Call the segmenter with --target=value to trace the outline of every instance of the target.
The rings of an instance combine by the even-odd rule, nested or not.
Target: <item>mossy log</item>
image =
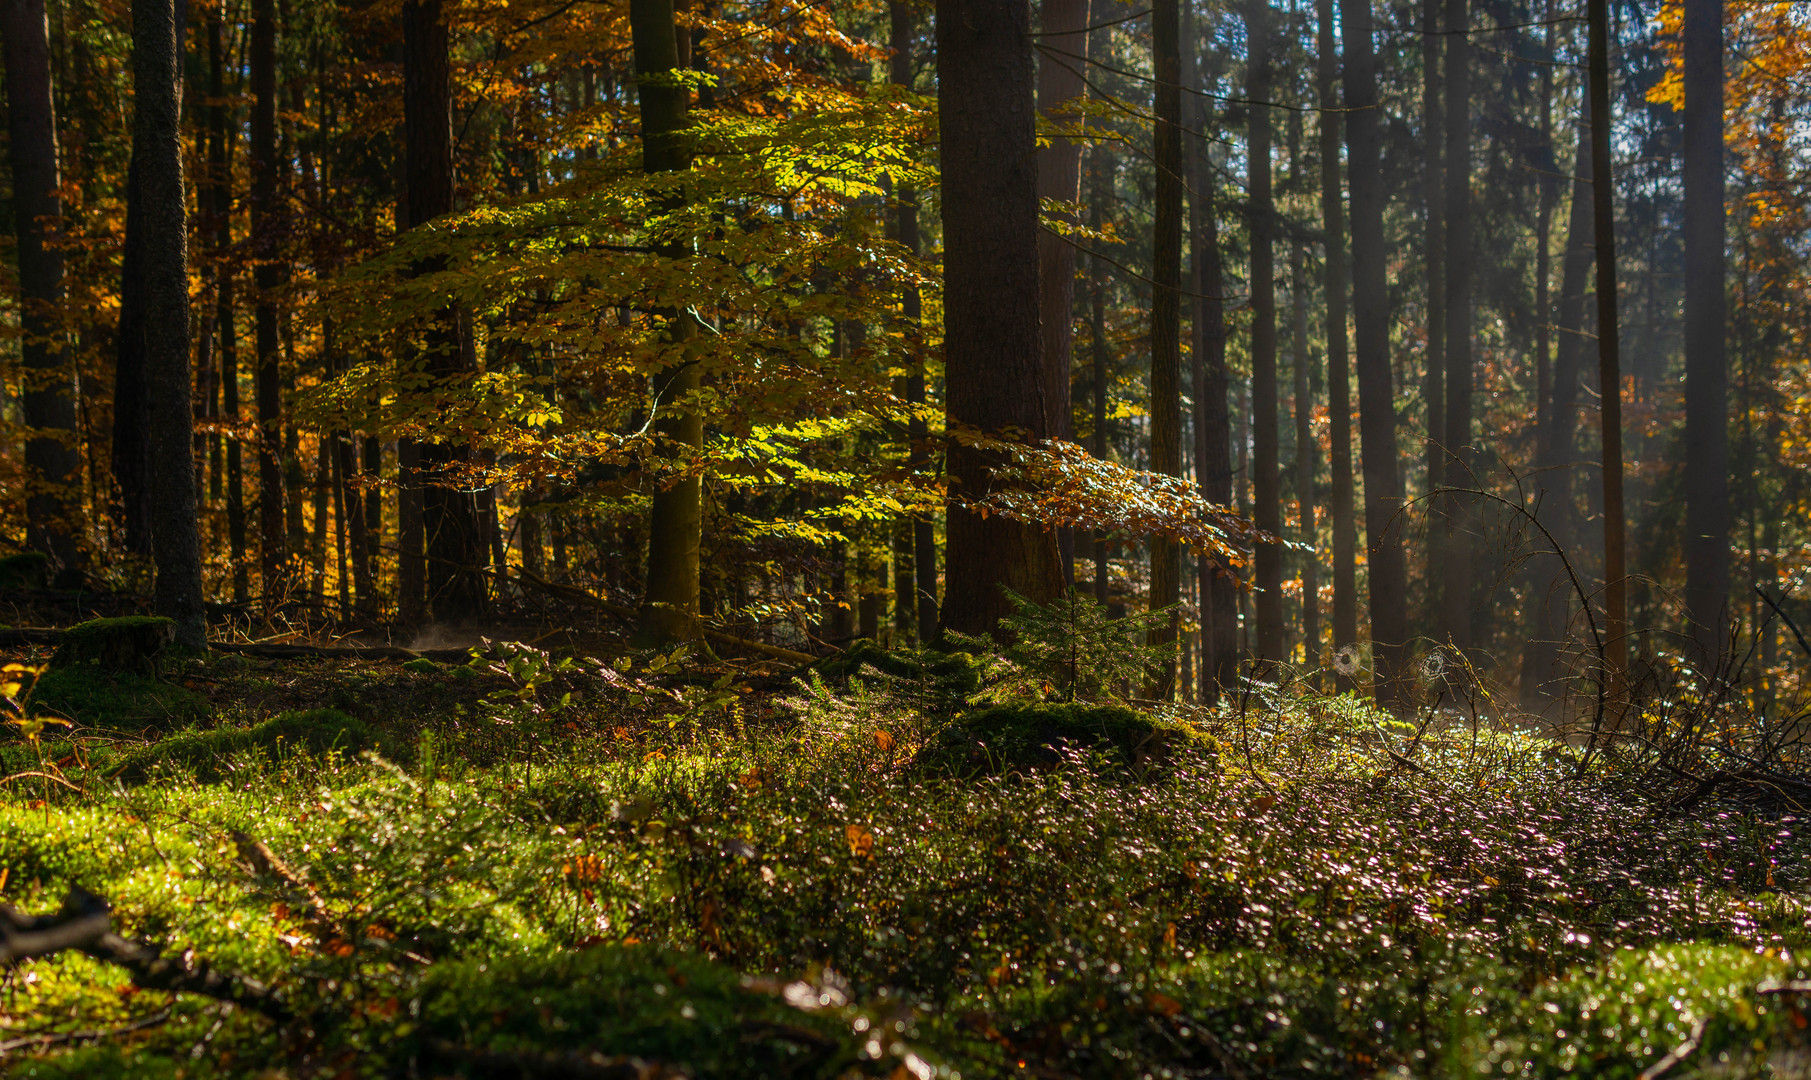
[[[67,629],[52,660],[52,669],[68,668],[78,665],[92,665],[104,671],[157,677],[162,660],[176,640],[176,623],[171,619],[152,616],[128,616],[92,620]]]

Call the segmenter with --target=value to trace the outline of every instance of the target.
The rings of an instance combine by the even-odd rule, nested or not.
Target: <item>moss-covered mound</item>
[[[117,775],[130,782],[146,779],[162,768],[179,768],[193,771],[199,780],[213,781],[228,773],[234,758],[249,753],[262,753],[273,759],[283,752],[305,751],[317,753],[332,749],[350,752],[378,745],[379,737],[367,724],[330,708],[282,713],[250,728],[220,728],[176,734],[127,757]]]
[[[65,630],[60,646],[52,659],[52,669],[67,669],[79,666],[90,666],[105,672],[156,677],[176,638],[176,623],[171,619],[152,616],[128,616],[90,620]]]
[[[963,776],[1001,773],[1060,765],[1064,748],[1102,751],[1117,764],[1135,767],[1160,764],[1185,746],[1211,752],[1215,744],[1212,738],[1187,725],[1156,719],[1124,706],[1076,703],[1011,703],[972,710],[961,715],[921,752],[916,764],[928,771]]]
[[[54,666],[40,677],[32,691],[32,705],[38,710],[92,727],[132,730],[153,726],[177,726],[197,720],[207,713],[207,704],[201,696],[181,686],[136,674],[110,673],[90,664],[63,668]]]

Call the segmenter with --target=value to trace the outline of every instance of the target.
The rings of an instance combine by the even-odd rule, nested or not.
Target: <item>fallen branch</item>
[[[28,916],[10,905],[0,903],[0,962],[15,962],[74,949],[125,968],[140,988],[192,993],[233,1003],[281,1022],[293,1015],[271,990],[256,980],[217,971],[195,958],[192,949],[172,958],[149,945],[130,941],[110,931],[110,908],[102,898],[77,886],[72,886],[58,915]]]
[[[162,1010],[133,1022],[110,1029],[95,1029],[21,1037],[0,1043],[0,1055],[27,1048],[41,1048],[68,1043],[98,1041],[143,1030],[166,1022],[172,1017],[172,1008],[167,1006]]]
[[[54,628],[22,627],[0,630],[0,646],[41,645],[60,645],[64,631]]]
[[[1657,1080],[1691,1055],[1700,1047],[1708,1025],[1708,1018],[1700,1018],[1694,1025],[1687,1039],[1641,1073],[1636,1080]]]
[[[520,571],[515,575],[518,581],[551,596],[594,608],[624,620],[633,625],[640,621],[634,610],[607,601],[577,587],[551,582],[525,571]],[[741,638],[702,626],[700,633],[705,639],[721,644],[789,661],[800,665],[815,663],[819,658],[810,654]]]
[[[320,646],[293,644],[269,644],[210,642],[207,647],[212,651],[272,659],[336,659],[405,661],[424,658],[441,662],[463,662],[470,657],[469,649],[432,649],[414,650],[392,646]]]

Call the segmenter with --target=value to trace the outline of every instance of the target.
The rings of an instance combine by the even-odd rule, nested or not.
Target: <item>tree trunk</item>
[[[1683,147],[1685,270],[1684,301],[1686,372],[1685,418],[1686,566],[1686,617],[1700,664],[1713,664],[1726,647],[1730,614],[1728,606],[1730,510],[1727,418],[1726,297],[1723,107],[1723,0],[1686,0],[1681,38],[1684,52],[1684,143]]]
[[[912,594],[918,642],[926,643],[936,640],[938,623],[937,562],[933,520],[915,517],[910,524]],[[891,80],[896,84],[910,88],[915,78],[912,47],[917,25],[915,10],[904,0],[890,0],[889,10],[892,47]],[[903,295],[901,315],[916,357],[906,381],[905,396],[908,404],[916,408],[925,404],[926,384],[922,351],[922,299],[916,287],[908,287]],[[918,193],[910,187],[901,187],[895,194],[895,239],[915,256],[921,252]],[[916,413],[908,422],[909,456],[915,471],[923,465],[929,434],[927,421]]]
[[[1054,438],[1072,439],[1071,380],[1076,252],[1070,239],[1040,230],[1038,241],[1042,346],[1046,391],[1047,429]],[[1067,128],[1081,125],[1082,117],[1071,112],[1069,107],[1086,94],[1082,58],[1086,53],[1091,0],[1041,0],[1039,45],[1045,50],[1038,72],[1038,110],[1047,118]],[[1056,138],[1038,152],[1038,196],[1070,203],[1079,202],[1082,143],[1073,139]],[[1070,585],[1074,577],[1074,530],[1065,528],[1058,531],[1063,578]]]
[[[206,628],[203,603],[193,448],[194,436],[190,376],[186,246],[187,226],[180,135],[180,28],[173,0],[133,0],[134,133],[133,158],[140,170],[140,184],[144,293],[142,353],[145,359],[157,490],[152,514],[156,611],[175,622],[178,642],[192,648],[204,647]]]
[[[440,0],[423,0],[403,4],[405,162],[410,229],[452,212],[454,205],[454,168],[452,148],[448,34]],[[465,460],[465,449],[431,441],[416,448],[420,467],[417,484],[420,499],[427,613],[437,622],[465,622],[482,617],[488,607],[485,568],[490,560],[490,546],[476,498],[448,478],[449,468]],[[476,366],[457,312],[450,307],[437,312],[426,335],[426,369],[436,385],[460,379]],[[416,268],[423,273],[439,268],[431,264]]]
[[[1292,337],[1292,375],[1294,403],[1294,433],[1296,445],[1296,488],[1300,541],[1310,547],[1299,554],[1302,571],[1302,631],[1304,646],[1304,666],[1311,672],[1321,663],[1318,582],[1317,518],[1315,492],[1318,446],[1312,432],[1313,392],[1319,381],[1307,343],[1307,288],[1304,245],[1299,241],[1292,243],[1290,273],[1293,314]]]
[[[1109,444],[1107,410],[1108,372],[1110,357],[1107,345],[1105,308],[1108,285],[1107,262],[1097,254],[1090,262],[1090,349],[1093,455],[1105,461]],[[1089,152],[1090,191],[1088,201],[1089,225],[1098,231],[1104,224],[1106,204],[1113,198],[1114,187],[1111,162],[1105,142],[1096,142]],[[1102,605],[1108,604],[1111,596],[1109,541],[1105,531],[1096,531],[1092,538],[1094,599]],[[1092,30],[1088,38],[1088,52],[1091,62],[1107,62],[1111,44],[1111,27],[1100,27]]]
[[[1326,299],[1326,328],[1332,486],[1331,496],[1333,579],[1332,644],[1336,649],[1356,645],[1358,638],[1356,579],[1356,535],[1347,316],[1347,260],[1343,196],[1340,171],[1341,115],[1336,95],[1338,68],[1332,0],[1317,0],[1317,69],[1321,179],[1321,207],[1325,249],[1323,286]],[[1354,683],[1340,675],[1338,685],[1349,689]]]
[[[1226,334],[1223,263],[1218,241],[1214,167],[1207,153],[1207,130],[1210,119],[1206,96],[1191,94],[1193,136],[1189,137],[1191,280],[1194,296],[1192,359],[1196,483],[1203,498],[1218,505],[1232,504],[1231,425],[1227,403]],[[1216,705],[1222,691],[1236,680],[1238,660],[1237,589],[1231,570],[1203,552],[1197,556],[1197,581],[1203,656],[1197,670],[1197,700],[1204,705]],[[1183,35],[1189,46],[1184,50],[1185,82],[1190,89],[1205,90],[1196,62],[1198,34],[1191,29]],[[1183,10],[1190,16],[1196,16],[1192,3]]]
[[[1469,0],[1446,0],[1445,160],[1444,167],[1446,225],[1445,264],[1447,287],[1445,300],[1446,396],[1444,445],[1446,453],[1444,479],[1448,489],[1474,488],[1472,472],[1472,242],[1470,182],[1471,149],[1469,11]],[[1441,568],[1441,635],[1462,651],[1471,649],[1472,520],[1474,509],[1472,498],[1454,494],[1440,500],[1445,512]]]
[[[1604,600],[1607,677],[1613,685],[1621,685],[1626,678],[1627,594],[1624,515],[1619,343],[1614,216],[1614,179],[1610,155],[1609,34],[1608,0],[1588,0],[1591,132],[1596,278],[1598,363],[1601,398],[1600,421],[1603,514]]]
[[[1270,9],[1266,0],[1248,0],[1248,183],[1250,198],[1250,281],[1252,322],[1253,498],[1254,518],[1258,527],[1275,538],[1282,535],[1279,447],[1279,408],[1276,364],[1277,342],[1273,240],[1275,210],[1272,197],[1270,109],[1267,104],[1272,93]],[[1275,663],[1286,659],[1281,591],[1284,554],[1278,542],[1258,545],[1255,560],[1255,661]]]
[[[84,554],[72,365],[61,326],[64,291],[60,158],[51,81],[48,26],[43,0],[3,0],[0,4],[0,45],[4,50],[13,208],[21,300],[22,359],[24,368],[23,417],[27,432],[25,448],[27,544],[47,554],[62,581],[79,581]]]
[[[285,278],[278,256],[282,226],[278,190],[280,165],[277,159],[276,0],[253,0],[250,54],[250,79],[254,100],[251,121],[251,218],[252,248],[257,260],[253,272],[255,288],[255,339],[254,386],[258,428],[257,446],[262,593],[267,610],[285,597],[288,547],[282,449],[281,349],[279,319],[275,295]]]
[[[1021,428],[1034,438],[1048,436],[1038,314],[1037,240],[1038,226],[1031,19],[1028,0],[938,0],[937,20],[945,259],[946,420],[949,427],[998,436],[1007,425]],[[943,625],[967,633],[989,633],[1010,610],[1002,585],[1040,604],[1059,594],[1063,583],[1055,534],[1034,525],[979,515],[952,503],[948,512],[948,560]],[[952,441],[947,472],[956,498],[975,498],[988,491],[995,457]]]
[[[1180,325],[1183,170],[1181,149],[1180,0],[1154,0],[1152,34],[1156,82],[1154,94],[1154,157],[1155,177],[1150,397],[1151,435],[1151,470],[1164,475],[1182,476],[1181,443]],[[1176,690],[1176,660],[1173,652],[1180,626],[1181,545],[1164,537],[1151,537],[1149,544],[1151,561],[1149,607],[1152,611],[1172,609],[1167,623],[1150,631],[1146,644],[1171,649],[1162,671],[1149,688],[1152,698],[1165,700]]]
[[[152,515],[153,499],[151,422],[145,348],[145,318],[147,281],[145,205],[143,166],[134,155],[128,166],[126,217],[117,334],[117,352],[114,383],[111,469],[119,497],[119,520],[127,552],[149,556],[152,552]]]
[[[659,639],[690,639],[698,634],[701,519],[701,480],[691,475],[654,494],[649,521],[649,556],[645,595],[640,617],[643,632]],[[644,169],[649,174],[688,170],[691,161],[682,133],[688,121],[689,91],[668,74],[683,66],[671,0],[632,0],[631,17],[636,75],[643,80],[640,89]],[[703,443],[702,417],[691,403],[678,406],[702,386],[698,365],[683,358],[684,342],[692,336],[693,322],[685,312],[668,312],[666,334],[672,356],[679,358],[656,376],[656,417],[654,429],[677,457],[700,450]],[[668,247],[667,255],[678,255],[679,249]]]
[[[1425,490],[1430,495],[1443,485],[1446,459],[1446,405],[1445,396],[1447,293],[1446,246],[1446,200],[1444,163],[1445,123],[1441,87],[1443,50],[1441,33],[1443,0],[1421,0],[1423,82],[1422,87],[1424,232],[1423,237],[1426,294],[1424,372],[1422,389],[1425,412]],[[1445,501],[1431,498],[1426,503],[1429,516],[1424,553],[1425,606],[1423,620],[1428,627],[1440,626],[1445,557]]]
[[[1374,20],[1367,0],[1340,0],[1351,212],[1355,362],[1359,392],[1375,693],[1380,703],[1397,708],[1407,702],[1402,650],[1407,634],[1405,572],[1398,515],[1401,508],[1402,486],[1398,463],[1389,349],[1389,306],[1383,222],[1384,198],[1376,75],[1372,39]]]

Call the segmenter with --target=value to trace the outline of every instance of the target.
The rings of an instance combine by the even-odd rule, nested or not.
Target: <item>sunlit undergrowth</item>
[[[126,972],[75,952],[22,964],[0,986],[4,1067],[19,1076],[587,1075],[641,1060],[698,1076],[982,1076],[1638,1075],[1675,1055],[1667,1075],[1768,1075],[1798,1063],[1811,864],[1797,818],[1708,800],[1686,811],[1644,793],[1613,754],[1579,767],[1578,750],[1509,728],[1387,719],[1353,698],[1256,693],[1216,711],[1053,708],[1020,697],[984,725],[967,701],[992,702],[987,665],[948,656],[881,656],[786,685],[675,656],[564,666],[520,649],[465,669],[324,669],[283,688],[281,669],[207,671],[238,706],[199,729],[15,747],[9,760],[50,764],[7,785],[0,807],[0,871],[9,903],[47,913],[77,884],[113,903],[116,931],[270,986],[290,1018],[130,985]],[[985,769],[950,769],[950,745],[986,742]]]

